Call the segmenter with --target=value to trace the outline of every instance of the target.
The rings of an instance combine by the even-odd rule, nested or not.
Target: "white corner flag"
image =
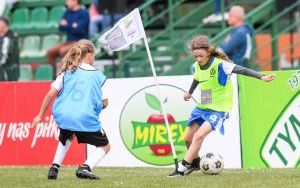
[[[136,8],[131,12],[116,23],[115,26],[106,32],[99,38],[99,42],[104,49],[109,52],[122,50],[138,40],[145,37],[145,33],[144,29],[140,15],[138,8]]]
[[[163,115],[166,126],[168,132],[168,136],[172,150],[173,156],[175,163],[175,170],[179,169],[178,168],[178,161],[171,132],[169,123],[167,118],[166,113],[162,99],[159,86],[157,79],[156,72],[154,66],[153,61],[147,40],[143,24],[141,18],[140,13],[138,7],[131,12],[116,23],[115,26],[103,34],[98,40],[100,44],[108,53],[112,53],[114,51],[118,51],[123,49],[127,47],[138,40],[142,38],[144,42],[147,51],[148,57],[153,75],[158,94],[158,96],[161,106],[162,115]]]

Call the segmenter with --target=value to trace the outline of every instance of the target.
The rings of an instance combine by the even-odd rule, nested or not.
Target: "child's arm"
[[[108,88],[106,87],[108,87],[106,83],[105,85],[106,80],[105,78],[105,80],[102,86],[101,85],[102,95],[102,109],[105,109],[108,105],[108,93],[107,92]]]
[[[53,87],[52,86],[44,98],[41,106],[39,114],[34,118],[32,123],[31,126],[32,127],[36,125],[40,122],[44,115],[48,107],[52,100],[57,94],[58,90]]]
[[[188,100],[192,97],[191,96],[199,83],[198,81],[194,79],[190,87],[189,92],[184,95],[184,100],[186,101],[190,101]]]
[[[254,70],[250,69],[237,65],[236,64],[232,70],[232,73],[241,74],[247,76],[252,77],[263,80],[263,81],[267,82],[272,81],[275,77],[275,75],[273,74],[268,75],[264,75]]]

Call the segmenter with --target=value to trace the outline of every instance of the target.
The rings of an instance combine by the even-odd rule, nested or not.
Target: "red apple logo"
[[[165,124],[165,122],[163,116],[161,112],[161,105],[158,99],[154,95],[147,93],[145,93],[145,96],[147,104],[153,109],[160,112],[160,114],[153,114],[148,117],[147,122],[147,123],[156,124]],[[156,145],[151,145],[149,146],[151,150],[154,154],[156,156],[166,156],[170,154],[172,152],[170,144],[154,144]],[[171,114],[167,114],[167,118],[170,124],[176,122],[174,118]],[[166,103],[167,99],[163,102]]]

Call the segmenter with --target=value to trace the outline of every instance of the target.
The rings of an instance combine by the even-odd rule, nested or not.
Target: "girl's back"
[[[90,132],[99,130],[101,126],[99,120],[99,114],[102,109],[102,95],[101,86],[105,83],[106,78],[100,71],[96,70],[87,70],[79,66],[77,70],[74,72],[67,70],[63,76],[63,88],[59,92],[53,106],[53,113],[56,121],[60,126],[62,128],[71,130],[82,131],[88,131]]]

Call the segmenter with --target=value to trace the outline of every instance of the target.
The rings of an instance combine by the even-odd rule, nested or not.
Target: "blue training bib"
[[[59,93],[53,105],[52,113],[53,113],[56,122],[60,128],[74,131],[93,132],[99,131],[101,128],[101,123],[99,120],[99,115],[102,109],[102,92],[101,88],[107,78],[98,70],[86,70],[79,68],[73,73],[70,71],[66,71],[64,76],[63,83],[63,87]]]

